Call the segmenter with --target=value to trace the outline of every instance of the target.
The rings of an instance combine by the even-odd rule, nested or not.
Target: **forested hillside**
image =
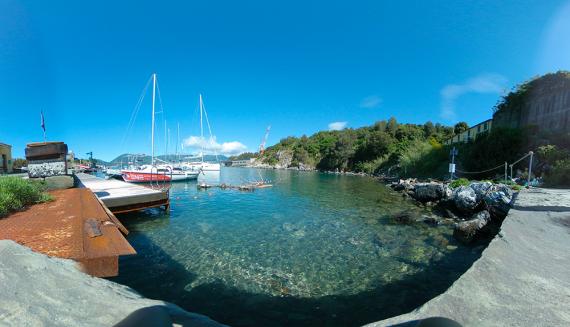
[[[321,131],[311,136],[291,137],[283,139],[277,144],[268,148],[262,158],[263,162],[269,164],[285,164],[291,167],[314,168],[321,170],[328,170],[351,171],[373,173],[396,166],[404,170],[427,170],[432,163],[427,159],[431,152],[442,148],[442,142],[454,134],[454,128],[428,122],[422,125],[410,124],[400,124],[394,117],[386,121],[380,121],[371,126],[354,129],[346,129],[339,131]],[[463,123],[457,126],[461,128],[467,124]],[[434,158],[439,162],[442,158]]]

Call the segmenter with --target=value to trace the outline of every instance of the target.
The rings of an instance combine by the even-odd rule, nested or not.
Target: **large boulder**
[[[399,181],[392,184],[392,188],[396,191],[410,192],[413,191],[416,180],[414,179],[406,179],[404,180],[400,179]]]
[[[465,213],[472,212],[476,208],[478,203],[477,200],[477,196],[475,192],[472,188],[464,186],[460,186],[454,190],[453,195],[453,200],[456,207],[461,211]]]
[[[469,220],[458,223],[455,226],[453,236],[461,242],[466,244],[470,243],[475,239],[481,234],[485,232],[485,230],[491,219],[490,213],[486,210],[477,213]]]
[[[419,183],[415,185],[413,196],[415,199],[421,202],[436,202],[442,200],[446,195],[446,185],[439,183]]]
[[[479,202],[484,199],[487,194],[494,190],[494,186],[493,183],[489,182],[473,182],[469,184],[469,187],[475,191],[476,197],[476,201]]]
[[[508,186],[504,184],[497,184],[495,190],[496,191],[501,192],[506,196],[512,200],[514,193],[512,189]]]
[[[501,219],[505,218],[509,211],[511,207],[512,197],[512,192],[509,188],[499,191],[495,191],[488,194],[484,199],[487,206],[493,217]]]

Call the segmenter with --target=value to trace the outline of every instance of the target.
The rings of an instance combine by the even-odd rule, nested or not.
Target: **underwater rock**
[[[454,202],[455,206],[461,211],[466,213],[471,212],[476,208],[477,204],[477,197],[475,192],[472,188],[464,186],[460,186],[455,190],[453,194]]]
[[[402,213],[395,214],[392,218],[392,219],[395,223],[402,224],[410,224],[415,222],[415,221],[414,217],[410,214],[406,212],[400,212]]]
[[[435,216],[428,216],[424,215],[423,218],[423,222],[429,225],[435,226],[439,225],[440,221],[439,217]]]
[[[490,220],[490,213],[486,210],[482,210],[484,211],[479,212],[472,217],[472,219],[458,223],[455,226],[453,236],[461,242],[466,244],[470,243],[478,236],[484,231]]]

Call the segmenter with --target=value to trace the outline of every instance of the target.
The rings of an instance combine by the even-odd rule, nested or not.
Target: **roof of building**
[[[11,148],[12,146],[11,145],[0,142],[0,146],[4,146],[9,147]]]

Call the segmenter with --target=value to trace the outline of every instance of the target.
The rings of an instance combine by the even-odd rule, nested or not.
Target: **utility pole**
[[[455,156],[458,155],[458,150],[454,147],[450,150],[451,162],[449,165],[450,180],[453,180],[453,178],[455,171]]]

